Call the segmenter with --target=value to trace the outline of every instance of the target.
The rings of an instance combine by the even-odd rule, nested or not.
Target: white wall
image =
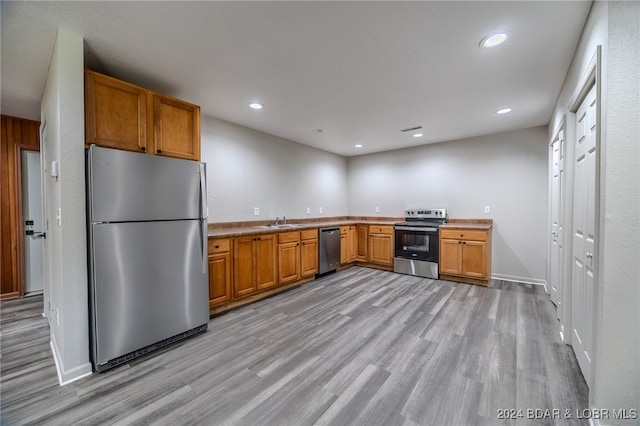
[[[300,218],[344,216],[347,212],[346,183],[346,158],[312,148],[268,134],[208,116],[202,116],[202,161],[207,163],[209,223],[257,220],[273,220],[277,217]],[[260,215],[254,217],[254,207],[259,207]],[[306,207],[311,207],[311,215],[306,213]],[[318,213],[321,206],[324,213]]]
[[[640,131],[640,2],[594,2],[556,105],[549,127],[549,135],[556,133],[563,117],[571,108],[572,96],[578,88],[579,84],[598,45],[602,47],[600,198],[598,280],[598,294],[593,314],[595,335],[593,383],[590,389],[590,405],[602,409],[640,409],[640,329],[640,272],[639,268],[640,250],[640,155],[639,151]],[[599,420],[599,424],[637,424],[638,419],[619,420],[612,418]]]
[[[599,277],[601,287],[597,318],[601,318],[599,331],[596,335],[596,378],[593,393],[596,407],[634,407],[640,411],[640,318],[639,308],[640,294],[640,87],[640,2],[608,2],[607,87],[606,110],[602,114],[607,123],[603,146],[601,192],[601,252],[602,259]]]
[[[42,123],[44,130],[42,150],[46,166],[43,189],[46,201],[45,218],[48,222],[45,258],[48,270],[45,280],[45,308],[50,326],[51,343],[61,385],[92,373],[89,359],[88,302],[85,207],[84,145],[84,107],[83,38],[59,29],[41,103]],[[50,165],[53,160],[59,163],[59,175],[57,179],[50,176]],[[60,223],[57,219],[59,209]]]
[[[547,130],[544,126],[530,129],[349,158],[348,163],[348,195],[350,215],[375,215],[375,208],[379,207],[382,216],[402,216],[405,208],[423,207],[448,208],[449,218],[490,218],[494,220],[492,239],[492,275],[499,278],[541,283],[545,282],[546,252],[547,172]],[[492,214],[484,214],[484,206],[490,206]]]

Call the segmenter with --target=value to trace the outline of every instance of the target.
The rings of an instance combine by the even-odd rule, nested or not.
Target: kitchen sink
[[[305,225],[299,224],[277,224],[279,225],[273,224],[268,224],[266,225],[254,226],[255,228],[270,229],[279,229],[294,228],[303,226]]]

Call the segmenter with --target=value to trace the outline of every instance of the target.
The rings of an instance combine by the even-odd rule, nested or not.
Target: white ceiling
[[[203,113],[338,154],[348,156],[514,130],[547,124],[591,5],[588,1],[352,2],[348,1],[252,2],[93,2],[1,2],[1,104],[2,114],[40,120],[40,102],[58,26],[85,38],[85,67],[200,105]],[[480,49],[479,40],[495,30],[507,30],[511,36],[505,44],[493,49]],[[423,138],[415,138],[399,129],[423,125]],[[247,104],[256,100],[266,105],[262,111],[250,110]],[[512,107],[512,113],[497,116],[494,112],[503,107]]]

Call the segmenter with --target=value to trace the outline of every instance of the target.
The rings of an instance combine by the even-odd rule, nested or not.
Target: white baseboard
[[[496,280],[500,280],[519,283],[536,285],[540,285],[544,286],[546,292],[548,293],[547,288],[547,281],[544,279],[539,279],[527,277],[521,277],[508,275],[496,274],[492,274],[491,278]]]
[[[57,344],[53,335],[51,335],[50,344],[56,368],[60,387],[93,374],[92,366],[90,362],[88,363],[82,364],[69,370],[65,370],[61,359],[59,355],[59,351]]]

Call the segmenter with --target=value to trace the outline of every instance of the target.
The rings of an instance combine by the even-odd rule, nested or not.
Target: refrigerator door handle
[[[205,274],[208,272],[208,255],[207,250],[208,252],[207,227],[207,219],[201,219],[202,227],[202,232],[201,236],[202,240],[202,273]]]
[[[206,167],[205,163],[200,163],[200,179],[201,201],[201,218],[207,219],[208,217],[207,199],[206,178]]]
[[[207,234],[208,223],[207,219],[208,215],[207,201],[206,178],[206,167],[205,163],[200,163],[200,179],[201,201],[201,213],[202,235],[202,273],[205,274],[208,272],[208,255],[207,251],[208,247]]]

